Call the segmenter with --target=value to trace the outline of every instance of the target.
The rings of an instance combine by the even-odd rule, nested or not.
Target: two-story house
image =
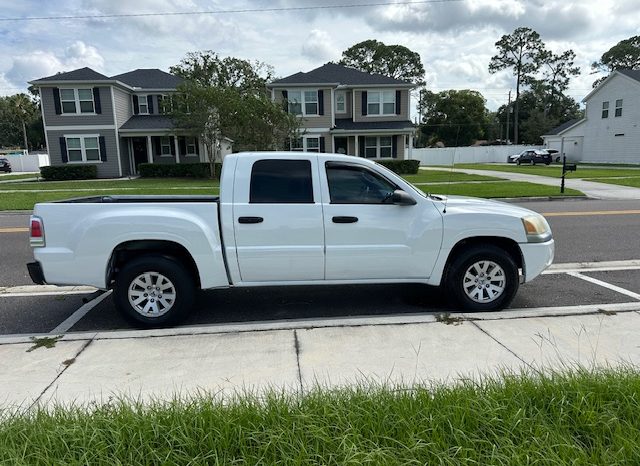
[[[336,64],[329,63],[305,73],[300,72],[267,84],[273,100],[281,103],[287,111],[300,116],[302,125],[302,137],[291,143],[291,150],[318,152],[334,152],[375,159],[409,158],[415,129],[410,120],[410,92],[414,85],[408,82],[377,74],[371,74]]]
[[[101,74],[88,67],[35,80],[30,83],[39,89],[45,134],[51,164],[96,164],[99,178],[112,178],[138,174],[137,166],[141,163],[189,163],[207,161],[205,150],[198,138],[181,135],[175,129],[171,118],[165,114],[172,95],[183,79],[157,69],[140,69],[110,77]],[[230,143],[223,146],[223,154],[231,152]]]
[[[640,163],[640,70],[617,70],[612,73],[583,99],[586,107],[584,119],[573,120],[553,129],[543,136],[545,147],[562,151],[569,160],[592,162],[629,163]]]

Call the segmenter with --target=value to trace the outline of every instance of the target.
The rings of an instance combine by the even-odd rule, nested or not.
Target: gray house
[[[376,159],[395,158],[401,159],[409,158],[415,129],[410,119],[410,91],[414,87],[412,83],[377,74],[371,74],[333,63],[329,63],[308,72],[300,72],[267,84],[274,101],[281,102],[284,108],[300,117],[304,136],[291,144],[291,150],[340,153]]]
[[[29,83],[39,88],[46,141],[52,165],[71,164],[96,164],[99,178],[119,177],[137,174],[139,163],[182,163],[205,162],[207,158],[199,139],[182,135],[175,131],[172,120],[164,114],[170,102],[170,98],[182,80],[178,77],[157,69],[140,69],[110,77],[101,74],[88,67],[35,80]],[[230,143],[223,146],[223,154],[231,152]]]

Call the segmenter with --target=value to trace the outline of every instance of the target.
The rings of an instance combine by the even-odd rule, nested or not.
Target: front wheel
[[[502,249],[491,245],[473,247],[465,250],[452,261],[445,276],[445,288],[451,301],[464,309],[474,311],[486,311],[499,310],[509,305],[513,299],[519,287],[518,268],[512,257]]]
[[[127,317],[141,326],[150,328],[171,325],[185,318],[192,308],[195,298],[195,290],[194,281],[188,270],[180,263],[170,258],[156,255],[150,255],[135,259],[125,265],[116,278],[114,290],[114,297],[117,308]]]

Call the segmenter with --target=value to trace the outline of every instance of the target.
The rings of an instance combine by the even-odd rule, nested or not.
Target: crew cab
[[[197,290],[257,286],[392,283],[420,283],[441,287],[457,308],[469,310],[497,310],[509,305],[521,282],[531,281],[553,262],[554,241],[545,218],[531,210],[496,201],[425,194],[387,168],[363,158],[333,154],[278,152],[235,153],[226,157],[221,173],[220,196],[99,196],[36,204],[31,221],[30,239],[36,261],[27,265],[34,282],[62,285],[89,285],[104,290],[113,289],[116,307],[143,326],[165,326],[185,317],[193,305]]]

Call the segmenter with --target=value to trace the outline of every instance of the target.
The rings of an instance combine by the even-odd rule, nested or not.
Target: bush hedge
[[[379,160],[378,163],[384,166],[392,171],[397,174],[417,174],[418,172],[420,161],[418,160]]]
[[[93,179],[97,178],[97,169],[96,165],[81,165],[71,165],[51,166],[41,167],[40,170],[42,178],[47,181],[83,180],[84,179]]]
[[[186,177],[199,178],[210,178],[210,163],[204,163],[170,164],[143,163],[138,165],[138,171],[141,177],[146,178]],[[215,178],[219,179],[222,163],[215,163]]]

